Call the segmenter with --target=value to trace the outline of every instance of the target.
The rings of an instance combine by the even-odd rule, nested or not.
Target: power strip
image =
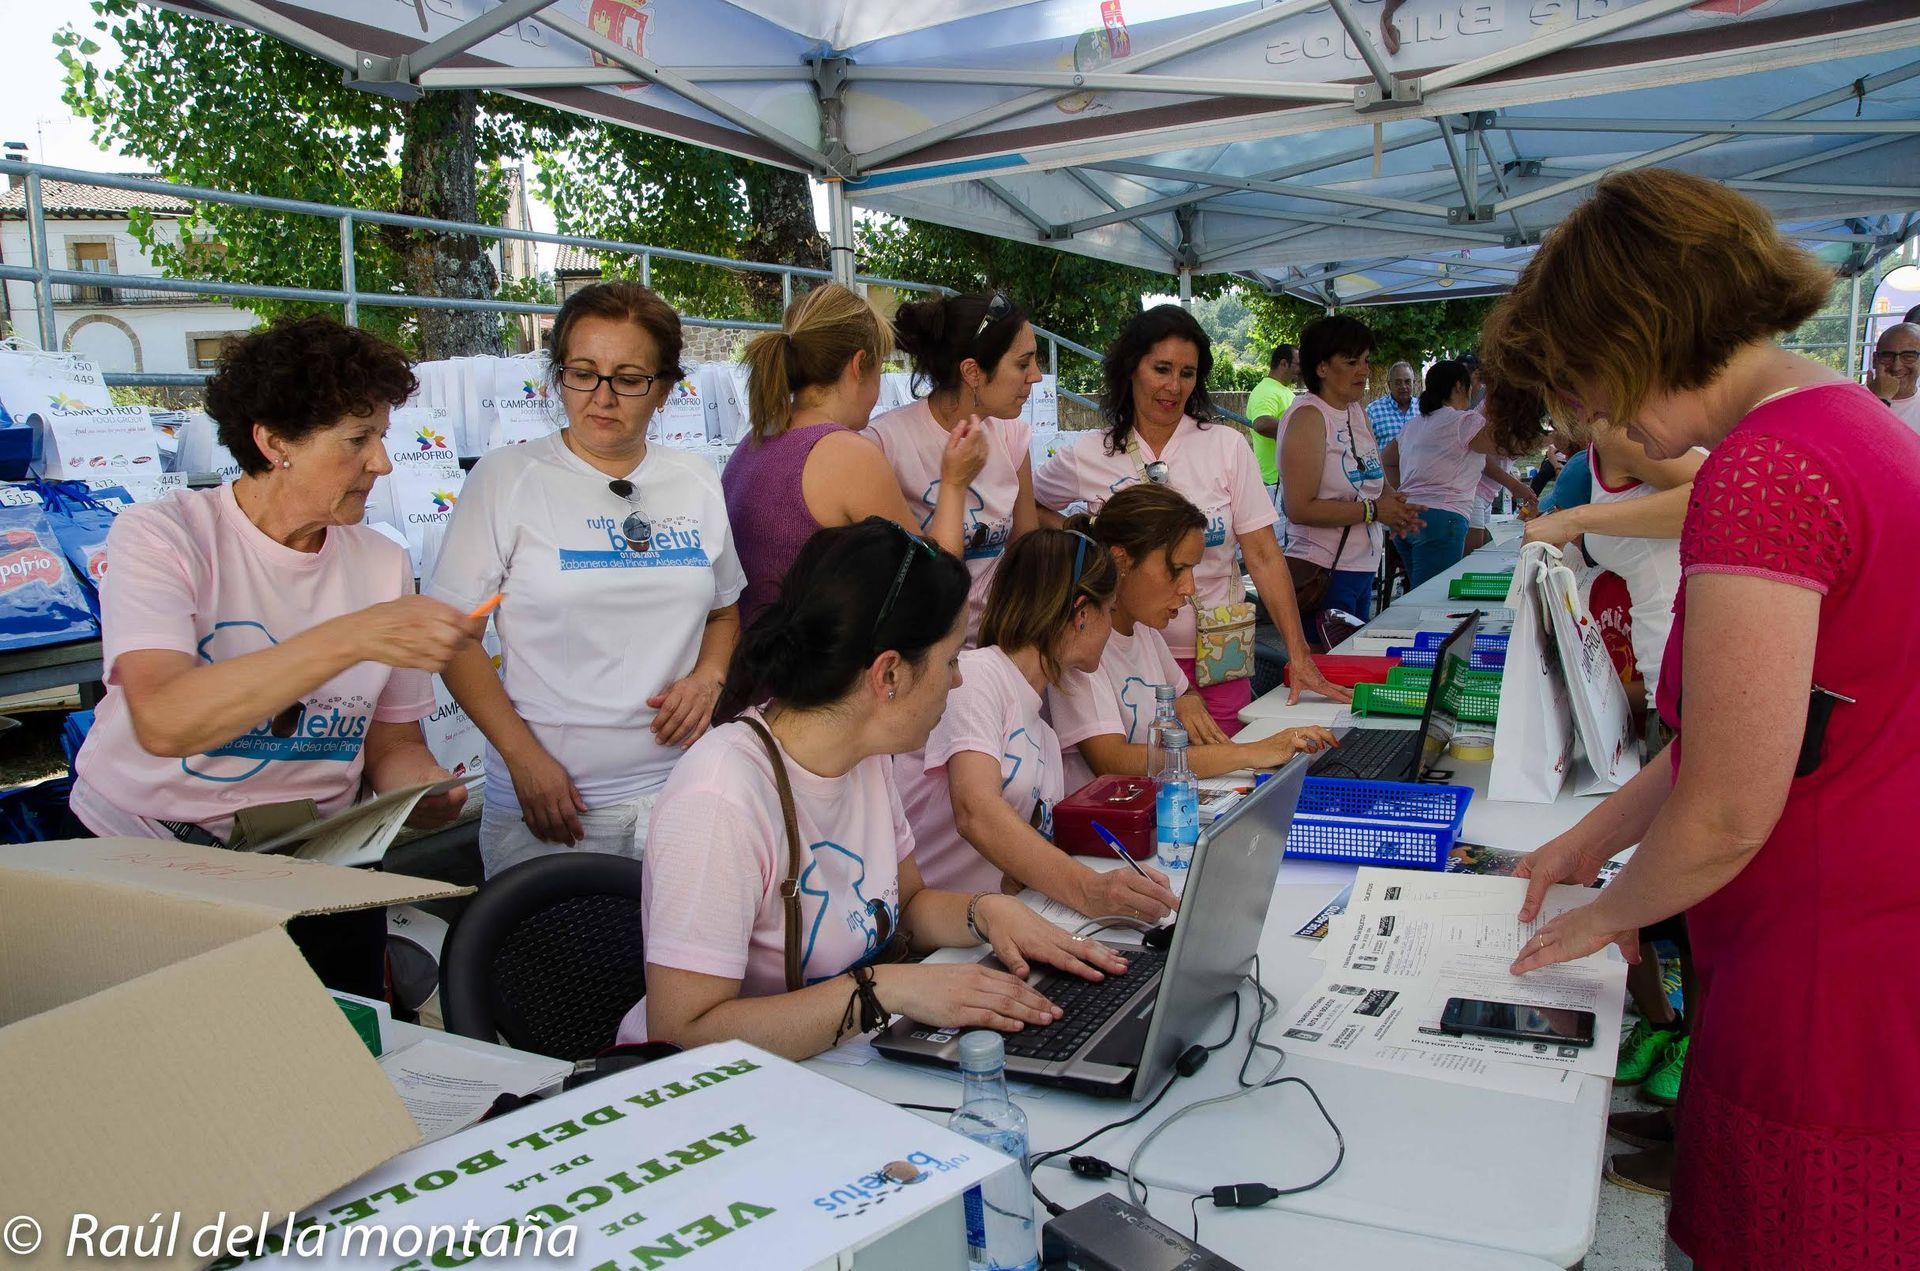
[[[1144,1210],[1113,1194],[1104,1194],[1045,1223],[1042,1233],[1042,1265],[1045,1271],[1241,1271],[1238,1267],[1155,1219]]]

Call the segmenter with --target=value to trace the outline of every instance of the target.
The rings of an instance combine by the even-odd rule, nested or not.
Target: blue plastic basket
[[[1451,632],[1425,630],[1414,633],[1414,648],[1425,650],[1438,650],[1450,636]],[[1509,641],[1509,633],[1478,632],[1475,636],[1473,648],[1506,651]]]
[[[1459,836],[1473,789],[1460,785],[1398,783],[1309,777],[1305,782],[1287,841],[1286,856],[1429,870],[1444,870],[1451,850]]]
[[[1394,646],[1387,649],[1387,657],[1398,657],[1401,666],[1408,667],[1435,668],[1438,661],[1438,649],[1413,646]],[[1470,669],[1482,671],[1503,671],[1506,658],[1506,649],[1482,648],[1477,643],[1469,655]]]

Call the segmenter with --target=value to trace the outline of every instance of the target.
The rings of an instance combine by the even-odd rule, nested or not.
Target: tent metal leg
[[[852,212],[852,207],[847,197],[844,185],[840,180],[827,180],[830,262],[834,281],[849,288],[853,287],[856,272]]]

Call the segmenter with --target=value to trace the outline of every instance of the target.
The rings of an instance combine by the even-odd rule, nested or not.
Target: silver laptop
[[[1096,983],[1047,967],[1028,981],[1065,1010],[1053,1025],[1006,1034],[1008,1077],[1111,1097],[1145,1098],[1155,1090],[1181,1054],[1196,1043],[1217,1041],[1220,1019],[1249,968],[1259,941],[1309,760],[1299,756],[1203,830],[1196,847],[1170,946],[1164,951],[1111,943],[1130,963],[1127,974]],[[901,1018],[879,1035],[874,1044],[882,1054],[905,1061],[956,1067],[959,1030],[939,1029]],[[990,953],[981,960],[1000,967]]]

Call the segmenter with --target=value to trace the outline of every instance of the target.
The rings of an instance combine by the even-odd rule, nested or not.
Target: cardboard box
[[[344,912],[470,892],[431,881],[156,840],[106,839],[0,847],[0,1071],[6,1082],[5,1148],[0,1154],[0,1224],[24,1214],[40,1225],[39,1251],[8,1266],[60,1266],[78,1214],[151,1231],[153,1214],[181,1225],[180,1253],[145,1265],[191,1267],[207,1261],[187,1253],[184,1235],[227,1214],[229,1223],[302,1209],[419,1141],[418,1131],[381,1069],[287,935],[284,925],[296,916]]]

